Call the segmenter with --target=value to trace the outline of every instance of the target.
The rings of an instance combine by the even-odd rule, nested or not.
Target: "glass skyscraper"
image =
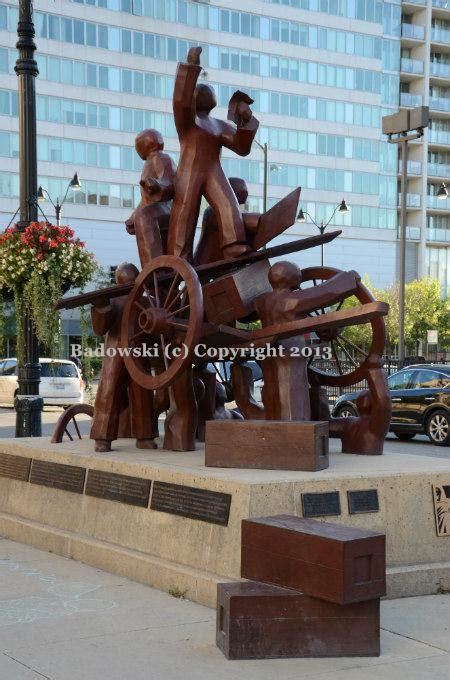
[[[69,179],[78,171],[84,188],[67,196],[62,222],[72,225],[106,268],[125,260],[137,262],[137,246],[122,224],[139,200],[138,184],[141,162],[134,150],[134,135],[145,127],[155,127],[163,133],[167,150],[177,159],[178,142],[170,111],[176,61],[185,59],[189,46],[202,45],[202,78],[216,88],[218,100],[217,116],[225,118],[229,98],[236,89],[246,90],[255,100],[253,110],[261,122],[258,139],[269,146],[268,201],[270,205],[298,185],[302,187],[301,206],[316,222],[327,221],[343,197],[351,210],[346,214],[337,213],[331,224],[343,228],[343,236],[325,247],[325,263],[339,268],[355,268],[380,287],[395,280],[398,258],[398,165],[396,145],[389,145],[381,134],[381,117],[402,107],[429,103],[433,119],[422,143],[411,145],[408,190],[407,275],[411,278],[429,273],[440,276],[443,292],[450,288],[450,201],[435,201],[437,186],[450,175],[450,8],[445,0],[413,0],[403,3],[374,0],[248,0],[244,7],[236,0],[187,1],[175,0],[35,0],[37,59],[40,73],[37,83],[39,181],[54,199],[63,195]],[[17,1],[0,2],[0,154],[3,158],[0,180],[2,221],[6,227],[18,204],[17,78],[14,73]],[[249,187],[249,210],[262,210],[263,156],[256,144],[250,156],[243,159],[225,151],[223,161],[227,175],[245,177]],[[320,264],[320,248],[292,256],[301,265]],[[318,232],[312,223],[294,224],[283,238]],[[40,204],[51,219],[51,203]]]

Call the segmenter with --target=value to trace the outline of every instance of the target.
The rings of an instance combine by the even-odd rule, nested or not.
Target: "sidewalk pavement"
[[[247,661],[228,661],[215,646],[215,611],[83,564],[4,539],[0,539],[0,680],[180,680],[301,680],[450,680],[450,594],[386,601],[382,603],[382,655],[378,658],[303,659]]]

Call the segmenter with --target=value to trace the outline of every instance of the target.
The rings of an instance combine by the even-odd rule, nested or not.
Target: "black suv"
[[[433,364],[417,364],[408,366],[396,373],[389,376],[388,381],[392,404],[392,415],[390,429],[399,439],[406,440],[412,439],[416,434],[425,433],[434,444],[442,446],[450,445],[450,366]],[[343,395],[337,399],[332,411],[332,417],[345,417],[358,415],[355,403],[360,391]]]

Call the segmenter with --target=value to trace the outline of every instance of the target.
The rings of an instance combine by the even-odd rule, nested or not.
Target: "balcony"
[[[450,64],[435,62],[430,62],[430,75],[435,77],[449,79],[450,77]]]
[[[450,98],[434,97],[430,96],[429,102],[429,106],[430,110],[447,112],[450,113]]]
[[[427,228],[427,241],[444,242],[450,242],[450,229],[440,228]]]
[[[435,210],[442,211],[450,210],[450,199],[440,199],[434,195],[427,195],[427,207]]]
[[[415,74],[423,74],[424,70],[424,65],[423,61],[407,58],[401,58],[401,72]]]
[[[429,132],[429,143],[433,144],[446,145],[450,145],[450,131],[448,132],[437,130],[430,129]]]
[[[408,108],[412,108],[417,107],[422,105],[422,97],[423,96],[404,92],[400,92],[400,106]]]
[[[420,208],[421,204],[421,196],[420,194],[416,194],[408,193],[407,196],[407,207],[410,208]],[[401,204],[401,195],[399,192],[398,197],[398,205],[400,208]]]
[[[415,40],[425,40],[425,29],[423,26],[415,24],[401,23],[401,37],[407,38]]]
[[[431,28],[431,42],[435,43],[439,43],[447,45],[450,45],[450,30],[438,28]]]
[[[450,165],[428,162],[428,175],[445,178],[450,178]]]
[[[407,165],[407,171],[408,175],[421,175],[422,173],[422,163],[419,161],[408,160]],[[402,171],[402,162],[403,161],[399,160],[398,169],[398,170],[399,175]]]
[[[419,241],[421,237],[421,228],[418,226],[406,226],[406,239],[409,240]],[[397,232],[397,238],[400,239],[400,227],[398,227]]]

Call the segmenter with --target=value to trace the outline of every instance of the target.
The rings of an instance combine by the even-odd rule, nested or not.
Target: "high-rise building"
[[[202,45],[202,78],[215,87],[218,97],[217,117],[226,118],[228,100],[236,89],[246,90],[254,100],[253,109],[261,124],[257,140],[268,143],[268,205],[298,186],[302,187],[301,204],[307,223],[296,223],[283,238],[318,232],[311,220],[327,222],[344,197],[350,212],[335,212],[328,229],[339,224],[344,236],[324,247],[324,263],[341,269],[356,268],[380,288],[394,281],[398,265],[398,150],[381,136],[381,117],[403,106],[430,105],[432,122],[422,141],[409,147],[407,276],[439,275],[443,292],[450,292],[450,203],[434,198],[438,185],[450,175],[450,4],[445,0],[410,0],[404,3],[375,0],[248,0],[243,8],[239,0],[38,0],[34,2],[38,67],[37,89],[39,182],[55,201],[64,195],[70,178],[78,170],[83,189],[68,193],[61,221],[74,227],[105,268],[126,260],[137,262],[137,246],[122,224],[139,200],[138,182],[141,162],[134,150],[134,135],[145,127],[155,127],[163,133],[167,150],[177,158],[178,142],[170,110],[176,62],[185,59],[189,46]],[[2,221],[6,227],[18,204],[18,159],[17,80],[14,71],[18,0],[0,0],[0,154],[3,158],[0,179]],[[263,209],[263,152],[257,144],[247,159],[225,151],[222,162],[228,175],[244,177],[249,185],[249,209]],[[293,255],[301,265],[320,264],[320,248]],[[39,204],[51,219],[54,211],[49,201]]]

